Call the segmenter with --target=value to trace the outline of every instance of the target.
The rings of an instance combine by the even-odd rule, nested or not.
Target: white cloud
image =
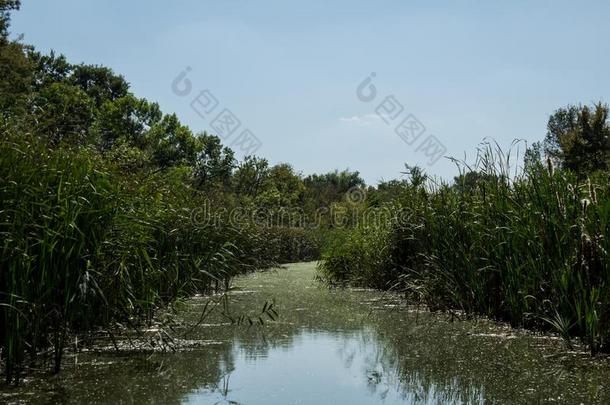
[[[377,122],[382,121],[378,114],[371,113],[370,114],[360,115],[356,115],[349,117],[343,117],[339,118],[340,122],[348,123],[365,126],[369,126]]]

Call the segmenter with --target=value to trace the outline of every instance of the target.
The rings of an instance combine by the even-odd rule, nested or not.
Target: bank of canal
[[[393,296],[374,291],[329,289],[315,281],[316,263],[302,263],[242,277],[236,280],[225,307],[221,305],[187,336],[190,348],[167,353],[105,350],[95,350],[69,355],[60,376],[27,379],[19,389],[0,389],[0,401],[29,403],[172,404],[354,404],[523,403],[610,403],[610,361],[567,351],[559,339],[511,329],[491,322],[451,320],[445,315],[415,311]],[[195,298],[184,305],[179,314],[184,324],[196,324],[207,298]],[[249,326],[248,318],[256,321],[265,303],[273,300],[279,319]],[[231,325],[227,315],[235,319],[244,315],[241,325]]]

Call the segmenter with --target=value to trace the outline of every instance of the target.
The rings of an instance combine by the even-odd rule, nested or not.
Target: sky
[[[555,109],[571,104],[609,101],[610,89],[610,2],[604,1],[378,1],[307,1],[187,0],[167,1],[145,0],[24,0],[20,11],[13,15],[12,33],[43,52],[53,50],[66,55],[71,62],[104,65],[125,76],[135,95],[158,102],[165,113],[174,113],[194,131],[214,132],[214,119],[226,109],[241,123],[234,133],[223,133],[225,145],[233,145],[240,157],[254,149],[238,141],[245,128],[261,142],[255,153],[274,163],[287,162],[304,174],[340,169],[358,170],[368,184],[400,177],[405,164],[421,166],[429,174],[451,180],[458,170],[449,157],[472,161],[483,139],[492,139],[506,150],[516,138],[530,143],[544,139],[548,117]],[[208,116],[190,105],[205,89],[213,97]],[[187,88],[182,79],[178,87],[171,85],[183,71],[191,86]],[[186,96],[174,88],[191,89]]]

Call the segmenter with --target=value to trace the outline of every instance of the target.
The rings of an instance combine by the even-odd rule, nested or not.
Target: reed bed
[[[385,289],[400,289],[412,299],[424,303],[434,310],[459,310],[469,314],[479,314],[509,322],[514,326],[555,330],[569,343],[576,336],[594,353],[610,351],[610,283],[609,260],[610,188],[606,175],[601,174],[582,179],[567,171],[554,169],[549,162],[530,164],[520,173],[510,173],[511,154],[488,145],[480,152],[477,164],[463,172],[476,171],[478,179],[474,186],[439,184],[410,184],[392,205],[393,218],[378,226],[362,226],[347,235],[324,252],[321,272],[326,279]]]
[[[254,224],[201,226],[192,220],[192,211],[201,205],[205,197],[183,180],[189,169],[179,168],[163,171],[124,173],[93,149],[82,147],[49,148],[46,139],[4,128],[0,141],[0,330],[1,356],[6,382],[16,382],[26,368],[48,365],[58,372],[68,336],[79,335],[85,337],[92,332],[111,329],[118,324],[133,327],[152,319],[156,309],[179,297],[227,288],[232,277],[254,269],[267,267],[287,258],[297,260],[304,254],[315,254],[316,247],[301,240],[307,235],[292,234],[290,230],[261,229]]]

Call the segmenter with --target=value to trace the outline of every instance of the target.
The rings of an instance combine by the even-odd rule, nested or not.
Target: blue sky
[[[422,165],[429,173],[451,179],[457,169],[445,158],[428,167],[424,152],[400,139],[390,126],[375,114],[375,108],[386,96],[393,95],[404,108],[403,116],[413,113],[426,128],[423,138],[432,134],[446,147],[445,155],[471,158],[482,139],[490,136],[506,147],[516,138],[534,141],[543,139],[549,113],[566,104],[608,101],[610,90],[610,2],[526,1],[497,2],[481,1],[303,1],[299,2],[230,0],[204,1],[189,0],[173,1],[26,0],[13,19],[13,34],[25,34],[24,41],[45,52],[52,49],[65,54],[71,61],[107,65],[126,77],[136,95],[159,102],[165,112],[174,112],[195,131],[210,130],[210,119],[203,119],[192,110],[188,99],[172,93],[171,82],[187,66],[193,68],[188,77],[195,90],[209,89],[224,107],[230,109],[263,143],[257,153],[273,162],[288,162],[304,174],[347,168],[359,170],[369,184],[398,177],[405,163]],[[380,96],[366,104],[356,97],[356,88],[372,72],[377,73],[373,83]]]

